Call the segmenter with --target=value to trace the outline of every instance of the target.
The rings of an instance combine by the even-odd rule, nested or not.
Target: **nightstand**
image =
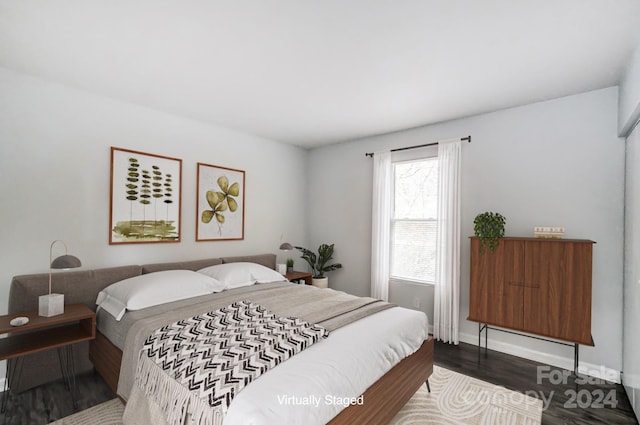
[[[312,274],[307,272],[291,271],[293,272],[289,272],[284,275],[289,281],[301,281],[301,280],[305,282],[305,284],[311,285],[312,283]]]
[[[8,360],[3,399],[0,411],[5,411],[9,394],[9,385],[20,378],[23,356],[38,352],[57,348],[59,360],[65,387],[70,391],[74,406],[76,406],[75,387],[75,367],[73,359],[73,344],[94,339],[96,334],[96,314],[84,304],[73,304],[65,306],[65,312],[60,315],[49,317],[42,317],[38,315],[38,311],[23,312],[9,315],[0,316],[0,334],[13,334],[8,337],[0,339],[0,360]],[[28,317],[30,322],[21,326],[11,326],[10,321],[17,317]]]

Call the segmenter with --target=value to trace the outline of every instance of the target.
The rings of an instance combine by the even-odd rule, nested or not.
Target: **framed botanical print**
[[[109,244],[155,243],[180,242],[181,230],[181,192],[182,160],[164,156],[113,147],[111,147],[110,231]]]
[[[244,240],[245,183],[245,171],[201,163],[197,163],[197,180],[196,241]]]

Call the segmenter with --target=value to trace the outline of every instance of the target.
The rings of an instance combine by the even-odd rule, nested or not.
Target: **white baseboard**
[[[494,339],[490,339],[490,349],[523,358],[568,370],[573,370],[573,357],[569,357],[559,356],[507,343]],[[597,365],[581,361],[579,361],[579,373],[593,377],[617,383],[621,382],[620,375],[620,371],[605,367],[601,365]],[[459,341],[478,346],[478,334],[461,333],[459,335]]]
[[[625,391],[629,399],[631,405],[635,412],[636,401],[635,398],[635,392],[636,392],[634,388],[626,385],[624,385]]]
[[[637,417],[640,417],[640,374],[630,374],[624,373],[622,379],[624,387],[633,409]]]

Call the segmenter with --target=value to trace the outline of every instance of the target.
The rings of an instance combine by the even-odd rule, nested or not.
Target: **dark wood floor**
[[[546,407],[543,413],[542,423],[546,425],[569,424],[638,424],[624,390],[621,385],[603,382],[585,382],[557,368],[549,367],[539,363],[490,350],[485,354],[483,349],[480,354],[476,346],[465,344],[453,346],[436,342],[435,361],[437,365],[489,382],[542,399]],[[74,409],[68,393],[61,382],[56,382],[12,396],[11,401],[13,412],[6,422],[3,415],[0,424],[14,425],[23,424],[42,425],[61,418],[73,413]],[[90,373],[77,377],[78,397],[78,410],[84,409],[115,397],[98,375]],[[558,383],[566,376],[566,383]]]
[[[606,382],[588,377],[576,377],[569,371],[491,350],[478,350],[477,346],[462,343],[458,346],[436,343],[435,354],[435,364],[487,382],[542,399],[546,408],[543,412],[542,425],[577,424],[638,424],[622,385]]]
[[[110,390],[98,374],[89,372],[76,377],[77,399],[77,409],[74,408],[70,394],[61,380],[16,394],[12,394],[9,400],[8,415],[0,415],[0,425],[43,425],[67,416],[77,411],[85,409],[117,397],[114,393]]]

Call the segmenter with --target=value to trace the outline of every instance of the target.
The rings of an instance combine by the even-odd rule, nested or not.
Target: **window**
[[[391,240],[390,273],[391,278],[423,283],[435,283],[437,211],[438,173],[438,157],[432,157],[415,160],[394,162],[393,167],[393,205],[390,240]]]

